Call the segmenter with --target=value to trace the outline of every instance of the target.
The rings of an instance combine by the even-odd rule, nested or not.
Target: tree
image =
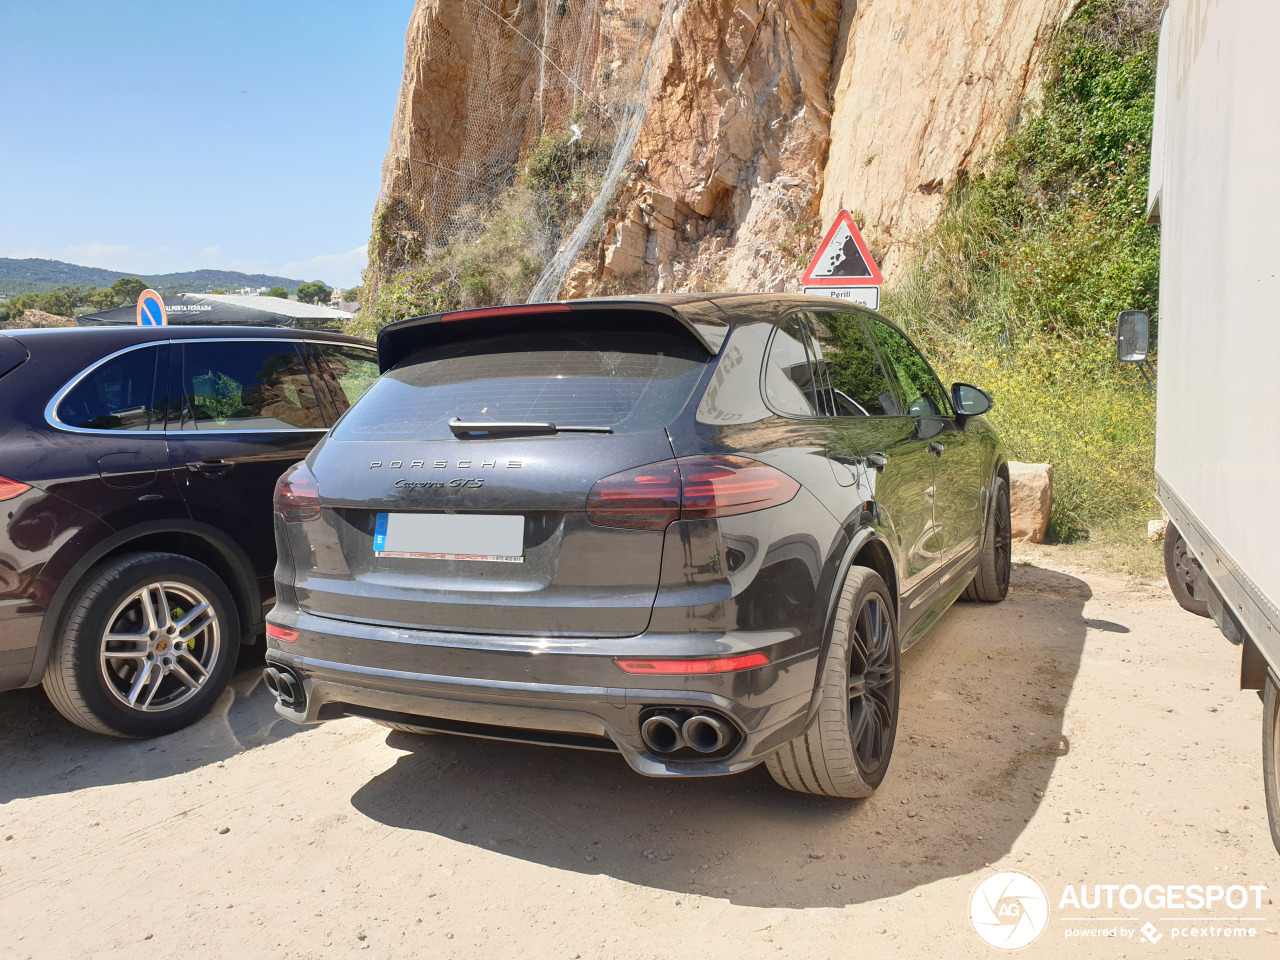
[[[328,303],[333,290],[320,281],[314,281],[299,285],[297,293],[299,301],[314,304]]]
[[[42,297],[39,308],[48,313],[64,317],[71,317],[76,305],[62,288],[58,288]]]
[[[96,311],[104,311],[126,305],[133,305],[123,301],[116,291],[111,288],[100,288],[92,292],[85,302]]]
[[[140,296],[148,287],[147,283],[138,277],[125,277],[119,279],[112,284],[110,289],[122,305],[135,304]]]
[[[279,285],[271,287],[267,292],[265,296],[283,299],[288,299],[289,294],[286,288]]]
[[[342,297],[343,302],[354,303],[359,303],[363,289],[363,285],[349,288],[344,291]]]

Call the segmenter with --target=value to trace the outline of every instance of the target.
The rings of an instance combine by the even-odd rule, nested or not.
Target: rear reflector
[[[321,512],[316,479],[303,461],[289,468],[278,480],[274,495],[274,511],[286,522],[298,522],[317,519]]]
[[[789,502],[799,490],[799,483],[776,469],[760,462],[737,456],[714,456],[663,461],[613,475],[596,483],[588,496],[586,508],[588,519],[597,525],[635,529],[661,530],[674,520],[725,517],[757,511]]]
[[[0,477],[0,502],[14,498],[31,489],[30,485],[3,477]]]
[[[298,631],[273,624],[268,623],[266,627],[266,635],[270,638],[285,642],[296,642],[300,635]]]
[[[662,659],[653,660],[615,659],[615,663],[626,673],[641,675],[692,675],[730,673],[767,665],[770,661],[764,653],[756,652],[733,657],[709,659],[686,659],[682,660]]]

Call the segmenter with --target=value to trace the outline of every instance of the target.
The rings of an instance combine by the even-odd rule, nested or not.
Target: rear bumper
[[[40,628],[43,622],[43,612],[31,613],[25,612],[23,608],[30,606],[26,600],[0,600],[0,690],[6,690],[27,685],[33,681],[31,675],[34,666]]]
[[[742,635],[643,636],[625,639],[564,641],[448,634],[374,627],[296,613],[285,619],[278,608],[271,620],[299,631],[296,643],[268,639],[268,663],[289,668],[300,678],[307,697],[301,708],[275,707],[282,716],[299,723],[313,723],[353,715],[417,725],[446,732],[589,749],[617,750],[634,770],[647,776],[705,776],[735,773],[751,768],[803,731],[809,721],[818,659],[817,646],[805,650],[797,636],[780,630]],[[712,759],[657,758],[646,749],[639,731],[641,711],[657,707],[715,711],[735,725],[742,739],[729,755]],[[727,656],[758,650],[770,656],[769,665],[735,673],[685,677],[632,676],[623,672],[613,660],[619,656]]]

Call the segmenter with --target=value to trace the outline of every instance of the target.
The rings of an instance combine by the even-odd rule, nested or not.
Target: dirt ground
[[[0,958],[427,957],[617,958],[886,957],[996,957],[968,920],[970,895],[992,870],[1019,869],[1040,881],[1050,903],[1050,919],[1027,957],[1278,957],[1280,949],[1280,861],[1270,843],[1260,776],[1260,701],[1237,688],[1238,655],[1208,621],[1181,612],[1164,589],[1068,568],[1044,549],[1016,568],[1012,596],[998,607],[962,603],[905,656],[902,713],[892,771],[875,797],[855,805],[796,796],[775,787],[763,768],[732,778],[672,782],[640,778],[612,755],[394,733],[356,718],[302,730],[276,718],[254,668],[242,668],[215,714],[183,733],[153,742],[113,742],[63,723],[37,689],[0,695]],[[1268,886],[1246,910],[1059,908],[1067,884]],[[1254,928],[1252,938],[1193,937],[1192,930]],[[1139,931],[1148,921],[1160,939],[1152,944]],[[1068,938],[1087,929],[1115,935]]]

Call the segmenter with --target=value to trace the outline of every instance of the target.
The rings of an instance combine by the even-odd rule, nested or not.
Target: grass
[[[356,335],[372,336],[385,324],[403,317],[527,300],[545,264],[592,203],[611,145],[599,117],[589,122],[580,110],[573,112],[568,131],[556,136],[543,136],[526,151],[509,186],[485,209],[472,210],[467,228],[459,229],[447,243],[424,247],[415,242],[399,243],[391,225],[401,219],[392,207],[383,207],[375,217],[370,250],[384,253],[366,269],[360,299],[363,313],[351,328]],[[596,132],[583,134],[584,126]]]
[[[1163,3],[1158,0],[1094,0],[1083,4],[1061,30],[1048,57],[1044,103],[1024,106],[1020,125],[977,175],[954,186],[944,212],[884,298],[882,310],[922,343],[946,379],[969,381],[987,389],[997,401],[990,418],[1002,433],[1011,459],[1052,463],[1056,476],[1050,540],[1068,544],[1092,543],[1106,563],[1144,576],[1158,573],[1159,547],[1146,541],[1146,521],[1160,515],[1154,496],[1154,397],[1137,371],[1116,362],[1113,339],[1116,314],[1124,308],[1144,309],[1158,316],[1159,232],[1144,222],[1155,77],[1155,49]]]
[[[544,265],[538,251],[544,247],[536,195],[529,189],[511,188],[476,235],[426,250],[408,266],[394,267],[370,264],[361,296],[362,310],[349,331],[358,336],[373,337],[384,324],[406,317],[526,300]]]

